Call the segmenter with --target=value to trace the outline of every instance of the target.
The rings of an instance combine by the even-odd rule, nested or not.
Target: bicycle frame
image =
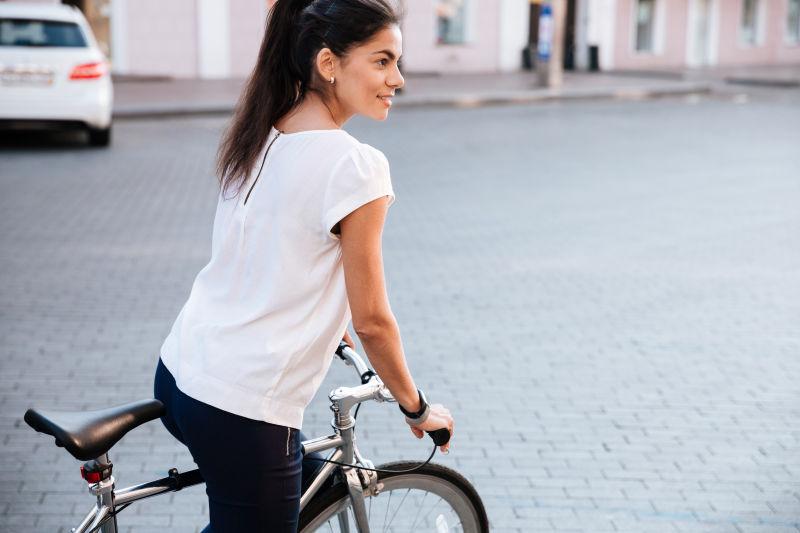
[[[395,400],[378,376],[372,373],[362,358],[347,346],[337,352],[347,365],[355,368],[364,383],[356,387],[340,387],[329,393],[330,407],[334,415],[331,424],[336,433],[302,442],[303,455],[331,450],[326,459],[371,468],[375,465],[359,453],[354,432],[355,420],[350,414],[352,409],[360,403],[371,400],[382,402]],[[89,490],[97,499],[95,506],[77,527],[72,529],[72,533],[85,533],[96,529],[102,533],[118,533],[116,517],[117,509],[139,500],[175,491],[204,482],[198,468],[181,474],[173,467],[167,477],[115,491],[113,474],[107,479],[90,485]],[[300,505],[301,513],[327,479],[340,468],[346,481],[358,533],[370,533],[365,504],[365,496],[378,494],[381,489],[375,472],[325,463],[311,484],[301,496]],[[339,516],[341,530],[346,533],[350,531],[347,514],[343,511]],[[103,463],[110,463],[107,453],[96,459]]]

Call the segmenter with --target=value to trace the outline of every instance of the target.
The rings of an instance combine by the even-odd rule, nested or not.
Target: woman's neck
[[[275,127],[282,132],[291,133],[309,130],[340,129],[349,117],[341,113],[336,109],[325,102],[315,92],[309,92],[298,105],[283,117],[278,120]]]

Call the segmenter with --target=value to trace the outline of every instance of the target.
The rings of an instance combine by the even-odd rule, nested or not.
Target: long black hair
[[[233,118],[219,146],[217,162],[217,173],[223,193],[233,186],[238,195],[264,144],[273,125],[303,99],[309,91],[319,91],[322,83],[314,68],[317,52],[326,47],[339,57],[344,57],[351,48],[370,39],[377,32],[393,24],[399,24],[399,16],[386,0],[278,0],[270,11],[256,65],[247,82],[239,101]]]

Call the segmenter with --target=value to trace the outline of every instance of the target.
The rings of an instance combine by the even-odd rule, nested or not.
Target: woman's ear
[[[328,48],[322,48],[318,53],[316,57],[316,65],[317,71],[323,80],[328,81],[335,76],[335,70],[337,62],[337,58],[333,52]]]

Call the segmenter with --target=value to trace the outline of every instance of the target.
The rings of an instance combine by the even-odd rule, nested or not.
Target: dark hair
[[[217,162],[217,173],[223,192],[233,185],[238,195],[264,144],[273,125],[303,99],[308,92],[319,90],[320,83],[314,67],[317,53],[326,47],[339,57],[344,57],[351,48],[370,39],[375,33],[388,26],[399,23],[399,16],[386,0],[278,0],[270,11],[256,65],[247,82],[239,101],[233,118],[219,146]]]

